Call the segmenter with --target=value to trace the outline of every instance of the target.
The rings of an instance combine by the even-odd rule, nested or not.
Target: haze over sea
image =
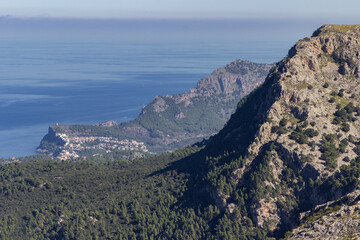
[[[289,48],[300,38],[309,34],[320,24],[312,23],[284,23],[282,21],[210,20],[109,20],[13,19],[8,17],[0,19],[0,30],[2,34],[0,41],[0,157],[16,157],[34,154],[41,139],[47,132],[48,126],[56,123],[63,124],[94,124],[105,120],[126,121],[133,119],[141,112],[141,105],[150,103],[155,96],[185,92],[193,87],[200,78],[210,74],[215,69],[223,66],[236,59],[243,59],[263,63],[273,63],[285,57]]]

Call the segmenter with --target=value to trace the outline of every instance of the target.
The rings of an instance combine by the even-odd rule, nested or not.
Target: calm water
[[[120,122],[133,119],[140,113],[142,104],[148,104],[157,95],[180,93],[186,91],[195,86],[196,82],[202,77],[210,74],[213,70],[239,58],[264,63],[272,63],[282,59],[293,42],[289,41],[262,40],[254,41],[238,40],[234,41],[220,40],[210,42],[203,39],[190,41],[112,41],[29,41],[0,41],[0,157],[9,157],[33,154],[41,139],[47,132],[48,126],[55,123],[66,124],[74,124],[78,123],[91,124],[107,120],[113,120]]]

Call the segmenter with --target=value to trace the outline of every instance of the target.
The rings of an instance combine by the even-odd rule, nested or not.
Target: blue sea
[[[21,36],[21,32],[24,23],[19,22],[13,30],[5,29],[9,35],[0,39],[0,158],[16,157],[34,154],[42,138],[47,132],[48,126],[56,123],[63,124],[94,124],[105,120],[126,121],[133,119],[140,113],[142,105],[150,103],[156,95],[181,93],[194,87],[199,79],[210,74],[215,69],[223,66],[236,59],[244,59],[261,63],[274,63],[286,56],[288,50],[300,36],[291,34],[273,38],[254,33],[250,36],[227,34],[220,32],[223,37],[219,37],[219,31],[207,30],[206,34],[194,36],[197,31],[179,27],[178,31],[183,31],[174,37],[174,32],[169,31],[169,27],[158,27],[155,33],[142,35],[137,31],[123,30],[122,34],[114,36],[110,31],[103,33],[98,29],[97,37],[93,37],[89,29],[85,33],[66,32],[64,27],[58,35],[54,35],[55,30],[44,29],[36,27],[36,37],[29,31]],[[0,27],[7,27],[6,23],[0,22]],[[162,37],[157,37],[160,32]]]

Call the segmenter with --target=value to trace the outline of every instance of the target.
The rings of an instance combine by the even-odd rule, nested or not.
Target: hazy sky
[[[181,0],[30,0],[0,0],[0,15],[9,15],[15,17],[53,17],[60,18],[64,17],[97,18],[205,18],[329,18],[331,17],[359,20],[360,0],[303,0],[299,1],[285,0]]]

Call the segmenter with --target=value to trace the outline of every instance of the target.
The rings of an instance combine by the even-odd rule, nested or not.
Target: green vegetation
[[[337,205],[333,207],[330,207],[332,206],[325,208],[321,209],[308,215],[304,217],[303,222],[301,225],[302,226],[308,226],[316,221],[320,219],[324,216],[329,215],[329,214],[337,211],[340,210],[341,206]]]
[[[339,152],[335,145],[338,138],[336,134],[329,134],[324,136],[322,140],[322,144],[320,148],[320,150],[322,153],[320,159],[324,160],[326,168],[330,171],[334,171],[337,167],[337,159],[339,156]]]
[[[203,188],[204,184],[201,180],[203,171],[207,171],[202,161],[193,161],[197,159],[202,159],[207,151],[201,150],[202,146],[195,145],[188,148],[148,159],[106,162],[98,164],[87,162],[27,161],[29,162],[6,164],[0,168],[0,209],[0,239],[7,239],[230,239],[234,238],[251,239],[264,239],[267,234],[266,230],[260,229],[256,231],[250,230],[253,225],[252,219],[246,217],[247,208],[245,204],[239,209],[234,212],[236,217],[245,216],[245,222],[237,221],[229,217],[208,198],[208,194]],[[244,162],[240,157],[236,164],[231,161],[231,166],[219,165],[223,175],[231,173],[230,169],[237,168]],[[252,181],[259,182],[258,177],[271,179],[269,172],[258,165],[258,171]],[[230,153],[211,161],[230,160],[234,153]],[[216,182],[223,191],[227,191],[227,183]],[[271,158],[271,154],[267,152],[262,161],[269,162]],[[254,188],[249,190],[255,198],[258,193]],[[266,193],[265,189],[259,196]],[[211,172],[208,179],[212,179]]]
[[[153,105],[148,105],[143,111],[147,113],[142,114],[133,121],[110,127],[105,127],[88,125],[51,126],[54,130],[45,136],[41,142],[40,147],[56,154],[59,149],[65,143],[59,137],[55,137],[53,132],[66,132],[70,135],[84,136],[86,137],[93,136],[110,137],[118,139],[133,139],[145,143],[152,152],[162,152],[169,149],[173,149],[198,141],[203,140],[196,136],[200,134],[211,134],[220,130],[223,126],[225,122],[224,111],[230,112],[236,105],[239,99],[228,100],[223,96],[218,96],[215,98],[203,98],[193,99],[191,104],[185,107],[184,104],[177,104],[174,99],[163,97],[168,106],[166,110],[160,113],[156,112],[152,109]],[[164,139],[165,136],[175,139],[185,134],[193,137],[193,139],[185,139],[185,142],[181,141],[175,141],[171,144],[165,144]],[[99,152],[90,151],[79,154],[89,156]],[[180,113],[187,117],[181,118],[177,117]],[[132,127],[136,130],[129,131]],[[139,127],[141,131],[137,132]]]
[[[319,135],[319,132],[316,130],[312,128],[307,128],[309,129],[304,130],[304,128],[308,127],[308,121],[304,121],[301,125],[302,126],[297,126],[295,130],[289,135],[289,138],[295,141],[300,144],[304,144],[308,143],[308,138],[312,138]]]
[[[339,90],[340,91],[336,94],[340,97],[343,97],[344,95],[344,89],[343,89]]]
[[[357,144],[357,145],[353,150],[359,157],[360,155],[360,144]]]
[[[127,160],[139,158],[139,156],[143,158],[149,158],[155,155],[147,152],[138,151],[130,150],[115,150],[110,152],[101,154],[94,154],[94,155],[86,153],[83,155],[87,155],[86,158],[82,158],[89,162],[96,163],[105,163],[111,161]]]
[[[343,32],[344,31],[352,30],[355,29],[360,29],[360,25],[330,25],[332,29]]]
[[[333,175],[326,181],[324,183],[320,188],[323,192],[323,193],[327,195],[331,194],[335,194],[339,192],[340,191],[344,193],[342,194],[345,194],[355,189],[358,184],[360,183],[359,179],[360,175],[360,157],[358,157],[350,161],[350,165],[345,165],[341,166],[340,171],[341,172],[337,172]],[[345,160],[349,162],[349,159]]]
[[[140,125],[147,129],[152,129],[155,131],[165,132],[172,135],[177,132],[185,131],[190,133],[211,132],[217,131],[223,127],[225,120],[220,117],[219,110],[224,109],[231,108],[231,106],[235,107],[238,99],[228,102],[217,101],[216,99],[206,100],[202,99],[194,100],[191,105],[186,107],[182,104],[176,104],[174,99],[167,98],[163,98],[168,106],[167,109],[160,114],[148,108],[153,107],[150,105],[144,109],[146,113],[139,116],[133,123]],[[180,113],[182,113],[187,117],[177,119],[175,116]],[[198,120],[202,118],[202,122]],[[219,96],[220,100],[221,96]]]
[[[318,131],[313,129],[314,128],[309,128],[304,131],[305,135],[306,135],[311,138],[312,138],[319,135],[319,132]]]
[[[199,194],[187,190],[192,181],[188,174],[183,172],[174,165],[168,165],[189,154],[198,151],[199,147],[194,147],[159,156],[155,159],[109,162],[102,164],[92,164],[88,162],[69,162],[35,161],[8,164],[0,168],[0,200],[2,206],[0,210],[0,239],[158,239],[187,239],[208,238],[212,236],[211,231],[216,228],[218,235],[230,233],[224,232],[231,223],[221,214],[218,208],[210,203]],[[210,222],[218,217],[220,221]]]
[[[335,124],[341,125],[341,130],[345,132],[348,132],[350,129],[350,124],[349,126],[348,122],[354,122],[358,119],[352,115],[355,111],[358,114],[360,112],[360,108],[353,105],[353,103],[349,102],[351,103],[347,104],[344,108],[341,108],[334,113],[335,118],[333,119],[332,123]]]
[[[271,128],[271,132],[274,133],[280,134],[278,135],[284,134],[288,132],[288,128],[287,130],[286,126],[288,122],[288,120],[284,118],[282,118],[279,123],[279,126],[274,126]]]
[[[289,138],[295,141],[300,144],[306,144],[308,140],[308,137],[303,130],[303,128],[299,126],[289,135]]]
[[[346,148],[348,145],[348,141],[345,139],[343,139],[339,144],[339,150],[341,153],[345,153],[346,152]]]

